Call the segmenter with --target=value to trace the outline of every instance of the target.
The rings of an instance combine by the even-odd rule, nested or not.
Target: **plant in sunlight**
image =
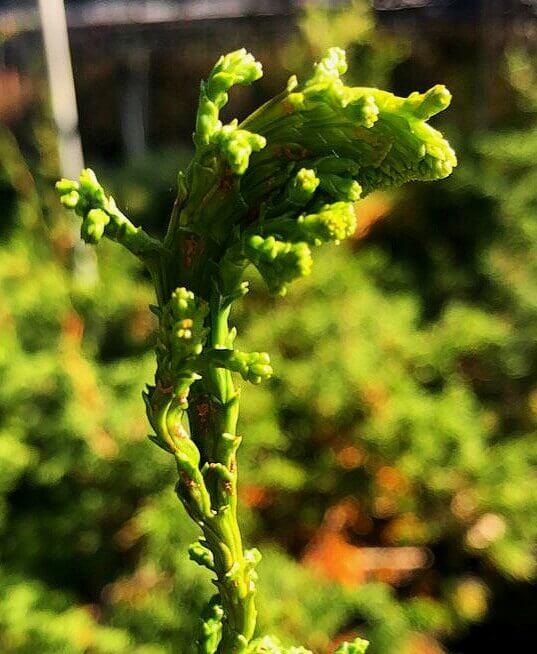
[[[153,431],[149,438],[176,459],[178,476],[176,492],[191,519],[201,529],[201,536],[189,549],[190,559],[210,570],[216,590],[203,612],[198,647],[199,654],[277,653],[306,654],[304,647],[283,648],[274,637],[256,635],[256,568],[261,556],[257,549],[245,549],[237,516],[237,451],[242,438],[236,433],[240,396],[236,375],[256,385],[272,377],[270,355],[262,351],[244,352],[234,348],[236,329],[229,326],[230,307],[248,292],[248,267],[255,266],[272,293],[284,296],[292,282],[311,273],[314,253],[322,244],[337,243],[355,233],[356,222],[355,202],[376,189],[397,186],[412,180],[436,180],[448,176],[457,162],[449,143],[426,121],[449,105],[451,96],[443,85],[403,98],[372,88],[346,86],[341,78],[347,68],[344,51],[332,47],[304,83],[292,75],[284,91],[267,102],[239,124],[237,119],[223,125],[219,116],[233,85],[247,85],[262,77],[261,65],[243,49],[220,57],[206,82],[202,82],[194,135],[195,155],[186,171],[178,175],[178,193],[165,238],[161,242],[133,225],[103,189],[90,169],[82,171],[79,181],[61,180],[56,184],[62,203],[82,218],[81,237],[88,243],[97,243],[105,236],[125,247],[145,264],[154,284],[156,303],[151,309],[158,319],[155,380],[144,393],[148,419]],[[361,638],[339,646],[338,653],[359,654],[368,646]]]

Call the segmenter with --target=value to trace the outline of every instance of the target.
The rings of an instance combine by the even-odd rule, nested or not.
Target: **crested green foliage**
[[[82,217],[82,238],[93,244],[106,235],[140,257],[152,275],[158,305],[153,309],[159,320],[156,379],[144,395],[149,421],[155,433],[149,438],[174,457],[178,469],[177,494],[189,515],[202,530],[202,538],[189,550],[192,559],[212,572],[217,594],[208,606],[198,643],[199,654],[283,653],[307,654],[303,648],[282,649],[272,638],[253,639],[257,614],[255,600],[259,552],[243,548],[237,517],[237,475],[236,452],[242,438],[236,434],[240,394],[230,373],[237,373],[255,385],[273,374],[267,352],[244,353],[233,349],[236,332],[227,325],[232,302],[247,293],[246,269],[252,263],[260,272],[272,292],[284,295],[290,282],[311,272],[313,248],[352,236],[356,226],[353,201],[378,188],[397,186],[410,180],[434,180],[448,176],[457,162],[449,143],[425,121],[449,105],[450,94],[442,85],[404,99],[375,89],[346,86],[341,78],[347,69],[344,51],[332,47],[303,84],[292,76],[285,91],[258,109],[239,125],[237,119],[223,125],[218,114],[228,101],[228,92],[235,84],[250,84],[261,76],[261,65],[243,49],[221,57],[201,88],[194,140],[196,152],[187,172],[179,175],[179,193],[164,242],[156,241],[131,223],[105,193],[91,170],[83,171],[79,181],[60,180],[56,187],[63,204]],[[363,640],[341,647],[337,652],[364,652]]]

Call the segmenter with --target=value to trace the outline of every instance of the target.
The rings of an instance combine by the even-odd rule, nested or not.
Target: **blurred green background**
[[[536,651],[537,594],[533,585],[537,528],[537,19],[532,2],[376,2],[358,1],[347,3],[257,3],[155,2],[120,2],[67,2],[74,73],[85,157],[132,219],[156,234],[164,228],[174,196],[176,171],[188,162],[198,83],[220,53],[245,45],[265,64],[265,76],[259,84],[234,94],[228,114],[241,116],[282,87],[291,72],[303,72],[327,45],[347,47],[353,83],[380,86],[405,94],[444,81],[455,95],[452,107],[436,122],[458,151],[460,166],[449,180],[373,195],[358,204],[359,229],[350,244],[320,254],[311,277],[295,285],[288,299],[273,301],[258,283],[235,318],[243,345],[272,353],[277,374],[270,383],[243,393],[241,468],[242,517],[248,544],[261,548],[260,628],[324,654],[353,634],[371,638],[371,654],[418,654]],[[152,301],[148,280],[130,256],[107,242],[94,251],[79,244],[75,224],[59,207],[52,184],[60,173],[36,3],[0,4],[0,587],[0,653],[7,654],[190,654],[200,609],[211,592],[208,575],[188,560],[184,549],[196,536],[173,492],[174,469],[165,455],[148,442],[141,392],[152,376],[153,321],[146,305]],[[179,12],[165,21],[150,18],[164,4]]]

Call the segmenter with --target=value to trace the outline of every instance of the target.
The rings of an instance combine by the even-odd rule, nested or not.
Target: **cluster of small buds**
[[[176,373],[184,367],[185,358],[200,356],[206,341],[208,330],[204,323],[209,311],[208,304],[195,296],[192,292],[181,286],[173,292],[169,301],[162,310],[160,317],[160,326],[158,338],[157,351],[162,365],[167,365]]]
[[[301,168],[295,176],[291,180],[286,191],[286,198],[289,203],[302,207],[312,198],[320,182],[319,178],[316,175],[314,170],[306,168]]]
[[[282,191],[269,203],[264,208],[264,218],[267,220],[284,215],[296,216],[313,198],[319,186],[320,181],[314,169],[303,167],[296,174],[292,175]]]
[[[214,67],[207,81],[201,83],[200,99],[196,122],[196,130],[194,134],[194,141],[197,147],[202,147],[212,145],[216,146],[234,174],[241,175],[247,169],[251,153],[256,152],[266,146],[266,140],[262,136],[239,128],[236,119],[224,126],[219,119],[219,111],[228,101],[228,90],[235,85],[248,85],[260,78],[262,74],[262,68],[260,63],[256,61],[252,55],[242,49],[221,57]]]
[[[355,232],[356,226],[356,216],[354,205],[350,202],[336,202],[338,203],[324,205],[317,213],[301,216],[297,220],[298,232],[305,241],[315,245],[319,245],[324,242],[331,242],[338,243],[342,240],[351,236]]]
[[[378,118],[379,110],[372,96],[365,94],[357,94],[354,88],[345,86],[340,77],[347,71],[347,66],[345,52],[339,48],[331,48],[323,59],[315,65],[313,74],[305,83],[302,89],[293,91],[289,96],[289,103],[297,110],[319,112],[320,105],[328,106],[337,112],[344,110],[347,116],[353,120],[355,124],[368,128],[372,127]],[[293,82],[287,88],[293,88]]]
[[[135,227],[118,208],[113,197],[106,195],[93,170],[87,168],[82,171],[78,181],[62,179],[56,183],[56,189],[62,203],[66,208],[74,210],[82,218],[81,229],[81,236],[84,241],[90,244],[97,244],[104,235],[114,240],[120,242],[128,249],[147,263],[152,258],[159,257],[161,253],[161,246],[160,242],[147,235],[140,227]]]
[[[252,152],[257,152],[266,146],[266,139],[260,135],[238,128],[238,124],[235,119],[230,123],[225,125],[212,136],[211,142],[218,146],[221,154],[225,158],[234,174],[241,175],[246,171]]]
[[[236,371],[246,380],[254,384],[259,384],[261,381],[269,379],[273,374],[273,370],[268,353],[264,352],[254,352],[246,353],[234,350],[228,365],[229,369]]]
[[[263,237],[259,235],[254,235],[248,239],[245,245],[245,253],[247,257],[257,268],[264,279],[270,291],[282,295],[286,294],[288,284],[296,279],[310,274],[313,262],[310,247],[304,242],[295,243],[279,241],[273,236]]]
[[[79,182],[66,179],[59,180],[56,184],[56,188],[60,197],[62,204],[68,208],[75,210],[78,215],[83,216],[92,208],[106,209],[106,197],[102,187],[91,169],[85,169],[81,172]]]
[[[204,352],[202,363],[208,364],[234,372],[239,373],[243,379],[254,384],[258,384],[271,378],[273,374],[269,353],[263,352],[243,352],[233,349],[215,348]]]
[[[256,61],[254,57],[243,48],[239,50],[221,56],[213,68],[207,81],[201,83],[200,99],[196,123],[196,131],[194,137],[196,144],[208,144],[213,133],[221,127],[218,117],[219,110],[229,102],[227,93],[233,85],[248,85],[260,78],[262,74],[262,68],[260,63]]]
[[[96,244],[104,234],[106,226],[110,223],[110,209],[117,209],[112,198],[107,198],[102,187],[91,169],[84,169],[81,174],[79,181],[62,179],[55,184],[62,203],[65,207],[73,210],[83,218],[81,229],[81,236],[86,242]]]
[[[248,85],[260,78],[262,74],[261,64],[250,54],[244,48],[240,50],[221,56],[213,68],[207,81],[201,83],[199,106],[196,121],[196,128],[194,139],[197,145],[208,145],[212,135],[222,127],[218,117],[220,109],[228,103],[227,91],[234,85]]]

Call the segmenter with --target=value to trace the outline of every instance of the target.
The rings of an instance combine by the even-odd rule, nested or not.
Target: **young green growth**
[[[218,117],[233,84],[248,85],[262,76],[261,65],[243,49],[221,57],[201,89],[194,136],[195,152],[189,168],[178,176],[178,194],[164,242],[154,239],[126,219],[89,169],[81,173],[80,181],[61,180],[56,186],[62,203],[82,217],[82,239],[94,244],[105,235],[135,253],[151,271],[158,305],[151,308],[158,317],[156,381],[143,394],[152,431],[150,439],[174,457],[178,469],[177,495],[203,535],[189,550],[190,558],[210,571],[217,591],[203,615],[198,648],[199,654],[310,654],[304,647],[285,648],[268,635],[253,640],[256,622],[256,565],[260,557],[258,550],[244,550],[237,518],[237,468],[239,392],[234,373],[255,385],[272,377],[270,358],[266,352],[239,352],[234,346],[236,331],[228,326],[231,304],[248,293],[248,268],[255,265],[272,293],[284,295],[290,283],[311,272],[315,249],[325,243],[338,243],[356,231],[357,200],[376,189],[415,180],[435,180],[449,175],[456,164],[455,154],[443,136],[425,121],[449,105],[450,94],[442,85],[404,99],[376,89],[346,86],[341,78],[347,67],[344,51],[332,47],[303,84],[293,75],[284,91],[239,123],[236,119],[224,126]],[[368,642],[359,639],[339,646],[337,654],[364,654]]]

